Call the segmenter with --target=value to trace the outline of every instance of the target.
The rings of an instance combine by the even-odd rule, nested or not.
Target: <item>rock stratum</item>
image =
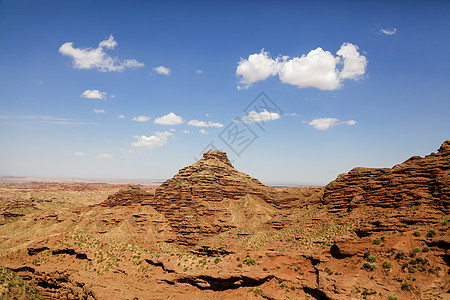
[[[441,210],[446,213],[450,213],[450,141],[445,141],[437,152],[424,157],[415,156],[391,168],[355,168],[348,173],[339,175],[337,179],[326,186],[322,203],[333,209],[351,209],[363,205],[390,208],[410,207],[420,203]]]
[[[32,288],[48,299],[309,299],[449,299],[450,279],[449,189],[450,141],[445,141],[437,152],[424,157],[414,157],[392,168],[355,168],[324,187],[290,188],[273,188],[264,185],[256,179],[235,169],[223,151],[209,151],[196,163],[180,170],[176,175],[156,188],[142,185],[99,185],[42,183],[0,184],[0,264],[8,268],[8,279],[1,284],[0,297],[18,297],[22,299],[35,299]],[[4,283],[17,277],[13,271],[32,286]]]

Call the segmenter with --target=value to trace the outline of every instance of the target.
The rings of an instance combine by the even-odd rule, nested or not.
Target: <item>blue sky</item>
[[[0,139],[0,175],[60,177],[161,179],[172,177],[179,169],[192,163],[211,144],[227,152],[235,167],[269,184],[325,184],[356,166],[390,167],[414,155],[425,155],[435,151],[449,137],[450,27],[450,3],[445,1],[380,1],[373,3],[362,1],[323,1],[315,3],[295,1],[196,1],[189,4],[183,1],[19,1],[0,1]],[[260,106],[262,91],[276,106]],[[239,139],[232,140],[231,131],[246,130]],[[256,105],[246,108],[256,97]]]

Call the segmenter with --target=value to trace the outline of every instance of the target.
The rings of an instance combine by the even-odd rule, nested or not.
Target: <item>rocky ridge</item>
[[[339,175],[336,180],[328,184],[325,188],[322,203],[332,210],[350,210],[363,205],[390,208],[409,207],[421,204],[441,210],[448,214],[450,210],[450,141],[446,140],[437,152],[424,157],[415,156],[391,168],[354,168],[348,173]]]

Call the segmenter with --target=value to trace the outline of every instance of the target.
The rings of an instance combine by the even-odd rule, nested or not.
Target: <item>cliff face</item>
[[[390,168],[354,168],[348,173],[339,175],[336,180],[326,185],[322,202],[333,210],[352,209],[362,205],[396,208],[424,204],[443,211],[449,214],[450,194],[450,140],[446,140],[437,152],[424,157],[415,156],[402,163]]]

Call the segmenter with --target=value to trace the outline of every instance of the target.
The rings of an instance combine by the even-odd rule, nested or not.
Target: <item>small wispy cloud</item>
[[[168,76],[169,75],[170,75],[171,70],[169,68],[162,66],[158,66],[160,67],[154,67],[153,70],[159,74]]]
[[[102,159],[111,159],[113,156],[107,153],[102,153],[98,155],[97,158]]]
[[[156,118],[154,121],[155,124],[164,125],[178,125],[183,123],[184,121],[182,117],[177,115],[172,112],[169,113],[169,114]]]
[[[397,32],[397,28],[383,28],[385,29],[381,29],[380,32],[382,34],[389,35],[391,36],[396,34]]]
[[[162,132],[155,132],[153,135],[149,136],[142,135],[140,136],[134,136],[134,137],[138,141],[131,143],[132,148],[133,147],[138,147],[150,149],[162,147],[168,142],[168,138],[173,135],[173,133],[168,131],[164,131]]]
[[[137,117],[133,117],[132,120],[138,122],[146,122],[150,120],[152,118],[147,116],[141,115]]]
[[[104,114],[107,112],[103,109],[93,109],[94,112],[98,114]]]
[[[199,74],[203,74],[203,70],[198,69],[194,71],[197,73],[195,74],[201,75]]]
[[[189,126],[202,127],[215,127],[219,128],[223,127],[223,124],[216,122],[210,122],[212,121],[207,122],[198,120],[192,120],[187,123]]]
[[[315,129],[320,130],[326,130],[332,127],[343,124],[348,125],[355,125],[357,121],[352,120],[346,121],[342,121],[342,123],[339,119],[335,118],[317,118],[319,119],[315,119],[308,123],[308,125],[313,126]]]
[[[118,115],[117,117],[120,119],[125,119],[125,116],[123,115]]]
[[[86,154],[83,152],[76,152],[75,151],[74,156],[79,156],[77,157],[83,156]]]
[[[50,116],[44,115],[0,115],[0,120],[4,120],[4,124],[7,126],[17,127],[38,126],[50,126],[55,125],[55,126],[59,125],[64,126],[76,126],[74,127],[83,126],[91,126],[100,125],[97,123],[93,123],[78,121],[73,119]]]
[[[243,122],[248,123],[263,122],[272,120],[276,120],[282,117],[279,114],[275,112],[270,112],[265,109],[264,111],[260,112],[253,111],[249,112],[247,116],[242,117]]]
[[[209,132],[203,129],[200,129],[199,132],[204,135],[207,135]]]
[[[101,99],[105,100],[107,95],[107,93],[106,92],[102,92],[98,90],[92,90],[86,89],[80,96],[81,98],[94,99]]]

